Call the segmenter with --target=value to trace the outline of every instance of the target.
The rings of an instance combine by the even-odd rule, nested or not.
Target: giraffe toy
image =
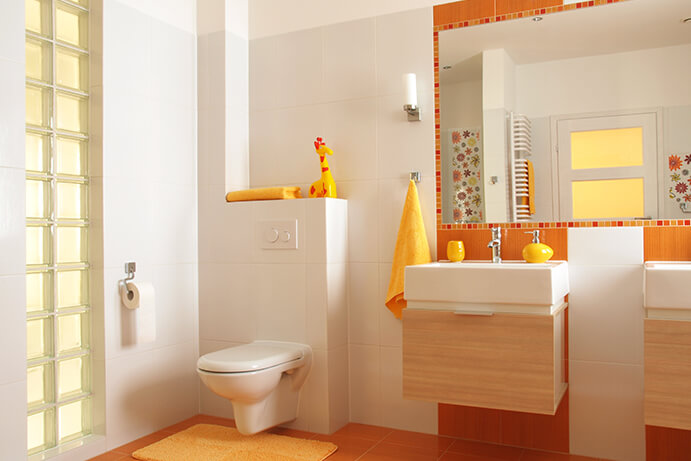
[[[321,178],[310,185],[309,193],[309,197],[312,198],[328,197],[337,198],[336,185],[333,178],[326,158],[326,154],[332,155],[333,151],[329,148],[326,145],[321,137],[317,137],[314,143],[316,151],[320,158],[321,174]]]

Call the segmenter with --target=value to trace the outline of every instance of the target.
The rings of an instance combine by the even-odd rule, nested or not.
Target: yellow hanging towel
[[[403,298],[404,284],[404,274],[405,266],[429,263],[431,258],[419,201],[418,193],[414,181],[410,180],[398,233],[394,254],[390,281],[385,303],[397,319],[401,319],[403,309],[407,307],[407,301]]]

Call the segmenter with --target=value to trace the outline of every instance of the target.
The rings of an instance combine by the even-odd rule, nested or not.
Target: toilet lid
[[[286,343],[263,341],[257,341],[252,343],[228,348],[207,354],[201,357],[198,362],[198,368],[205,371],[226,373],[256,371],[268,368],[301,358],[303,354],[302,350]]]

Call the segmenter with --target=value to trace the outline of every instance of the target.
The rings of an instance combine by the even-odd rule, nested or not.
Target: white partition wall
[[[306,199],[226,203],[221,193],[207,208],[201,210],[200,220],[211,228],[211,239],[200,241],[200,355],[257,339],[287,341],[310,344],[314,354],[312,370],[302,390],[298,418],[289,427],[321,433],[332,433],[348,422],[347,278],[347,201],[338,199]],[[265,249],[264,224],[297,221],[297,249]],[[212,393],[201,384],[201,413],[233,418],[230,402]]]

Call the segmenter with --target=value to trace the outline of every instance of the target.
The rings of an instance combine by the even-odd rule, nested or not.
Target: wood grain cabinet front
[[[554,415],[567,386],[565,376],[564,307],[552,315],[538,315],[499,313],[488,315],[460,315],[451,311],[439,311],[406,309],[403,313],[403,397],[409,399]]]
[[[646,425],[667,427],[687,430],[691,430],[691,321],[652,319],[644,319],[644,404]]]

